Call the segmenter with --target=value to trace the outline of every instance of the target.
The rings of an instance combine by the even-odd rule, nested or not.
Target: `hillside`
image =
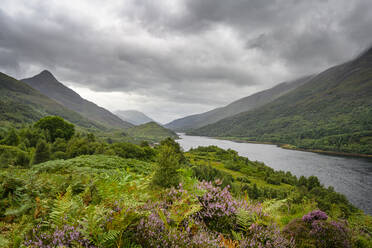
[[[139,125],[144,124],[149,122],[153,122],[155,121],[143,113],[139,111],[133,110],[120,110],[114,112],[116,115],[124,121],[128,122],[134,125]]]
[[[288,82],[284,82],[277,85],[272,88],[262,91],[240,99],[224,107],[219,108],[203,113],[189,116],[175,120],[165,125],[167,128],[178,131],[184,131],[199,128],[206,125],[211,124],[228,117],[233,116],[242,112],[248,111],[259,107],[272,101],[294,89],[304,84],[311,79],[311,76],[307,76]]]
[[[331,68],[315,76],[302,86],[266,105],[254,110],[242,113],[190,132],[189,134],[225,137],[237,137],[244,140],[261,141],[267,141],[279,143],[287,143],[302,148],[357,153],[372,154],[372,47],[354,60]]]
[[[133,126],[133,125],[122,120],[118,117],[107,110],[89,101],[84,99],[78,94],[58,81],[50,72],[45,70],[39,74],[31,78],[23,79],[22,81],[49,97],[71,110],[75,111],[79,113],[84,117],[110,128],[128,128]]]
[[[5,74],[0,73],[0,121],[3,123],[24,124],[33,122],[44,116],[51,115],[58,115],[79,126],[87,128],[103,128],[102,126],[86,118],[75,112],[70,110],[22,82],[15,79]]]
[[[157,141],[170,137],[175,139],[178,138],[178,135],[172,131],[163,127],[158,124],[154,122],[150,122],[148,123],[133,127],[127,130],[128,134],[136,138],[145,139],[149,140],[150,141]]]
[[[353,206],[346,198],[331,187],[325,188],[315,176],[297,178],[289,172],[275,171],[262,163],[241,157],[234,150],[224,150],[214,146],[195,148],[184,154],[176,142],[168,140],[155,148],[124,143],[108,144],[77,133],[68,141],[62,139],[49,145],[53,147],[51,157],[47,157],[45,152],[33,146],[23,134],[18,137],[23,146],[0,145],[0,247],[8,248],[19,247],[165,247],[219,248],[238,247],[292,248],[327,247],[347,248],[352,247],[371,248],[372,218]],[[44,161],[28,164],[25,159],[41,154]],[[25,129],[13,131],[20,134],[34,132]],[[159,171],[166,172],[156,181]],[[42,137],[46,133],[36,133]]]

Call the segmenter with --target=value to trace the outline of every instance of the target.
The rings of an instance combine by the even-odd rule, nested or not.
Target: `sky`
[[[141,111],[163,124],[187,115],[203,112],[229,103],[240,98],[271,87],[284,81],[289,81],[302,76],[320,72],[329,67],[352,59],[372,44],[372,0],[232,0],[115,0],[109,1],[89,0],[0,0],[0,71],[19,79],[30,77],[45,69],[51,71],[57,79],[88,99],[112,111],[134,109]]]

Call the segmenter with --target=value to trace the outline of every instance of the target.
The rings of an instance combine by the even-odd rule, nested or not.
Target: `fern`
[[[157,212],[164,225],[167,230],[170,230],[170,226],[169,225],[166,217],[164,213],[160,208]]]
[[[102,247],[109,247],[115,244],[117,239],[121,232],[122,231],[114,230],[109,230],[109,231],[105,233],[101,233],[99,236],[99,242]]]
[[[239,209],[237,213],[237,223],[241,231],[246,232],[248,231],[250,226],[258,220],[257,214],[249,212],[243,209]]]
[[[64,224],[65,220],[65,218],[70,210],[72,206],[72,198],[71,200],[72,195],[72,191],[71,187],[68,187],[66,192],[64,195],[60,195],[54,202],[52,210],[50,214],[49,215],[51,221],[54,226],[60,227]]]

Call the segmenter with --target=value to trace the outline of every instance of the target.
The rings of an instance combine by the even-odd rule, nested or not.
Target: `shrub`
[[[17,166],[28,166],[30,161],[29,155],[27,152],[23,151],[17,147],[0,145],[0,167],[6,168],[10,165]]]
[[[180,167],[180,157],[176,149],[172,146],[166,145],[162,145],[159,152],[157,161],[158,163],[158,167],[153,178],[153,182],[157,185],[164,187],[169,187],[178,185],[180,181],[180,176],[178,170]]]
[[[351,237],[350,232],[346,226],[346,224],[342,222],[332,221],[327,221],[328,217],[325,213],[319,210],[315,210],[303,216],[302,219],[297,219],[293,220],[284,228],[283,233],[290,237],[294,237],[297,247],[306,247],[329,248],[347,248],[351,247]]]
[[[36,147],[35,153],[32,160],[32,164],[37,164],[48,161],[50,158],[50,148],[48,144],[43,140],[39,140],[39,141]]]
[[[75,129],[73,124],[66,122],[63,118],[56,116],[48,116],[41,119],[33,125],[37,128],[42,129],[48,131],[50,138],[51,141],[54,142],[56,138],[62,138],[66,140],[68,140],[74,135]]]
[[[18,145],[20,141],[19,137],[15,131],[14,129],[11,129],[8,133],[6,137],[1,142],[1,144],[11,146],[16,146]]]
[[[145,157],[145,153],[143,149],[140,147],[134,144],[128,143],[115,143],[110,146],[110,148],[113,152],[115,156],[116,155],[123,158],[143,158]]]
[[[303,216],[302,219],[305,222],[311,223],[316,220],[327,220],[328,218],[327,214],[326,213],[319,210],[315,210]]]
[[[56,228],[52,233],[46,232],[41,229],[40,225],[32,230],[32,237],[25,241],[24,244],[26,247],[37,248],[62,247],[82,247],[91,248],[96,247],[91,244],[89,240],[84,237],[83,236],[78,227],[71,226],[69,225],[65,225],[61,228]]]
[[[200,181],[214,181],[218,179],[220,179],[222,182],[220,186],[222,187],[226,187],[228,185],[232,186],[232,182],[234,181],[234,178],[229,174],[221,171],[209,165],[206,166],[202,165],[192,166],[193,173],[193,177],[194,176]]]
[[[247,236],[240,241],[240,246],[238,247],[245,248],[251,247],[274,248],[296,248],[295,242],[291,237],[288,241],[281,233],[279,229],[276,225],[267,225],[269,226],[262,225],[252,224],[248,233]]]
[[[218,247],[219,242],[217,234],[215,232],[208,230],[204,222],[199,219],[196,214],[200,209],[199,201],[196,196],[183,189],[181,184],[178,189],[172,188],[168,191],[164,201],[153,204],[151,203],[144,206],[144,209],[149,209],[151,212],[148,217],[142,218],[137,228],[137,241],[145,247]]]

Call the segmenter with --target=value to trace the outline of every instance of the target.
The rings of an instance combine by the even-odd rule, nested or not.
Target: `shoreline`
[[[370,154],[349,153],[332,151],[329,151],[317,149],[309,149],[299,148],[289,144],[281,144],[270,142],[264,142],[254,141],[242,140],[235,138],[210,137],[213,138],[223,140],[228,140],[233,141],[239,143],[243,143],[262,144],[275,145],[283,149],[292,150],[294,150],[306,152],[311,152],[321,154],[339,156],[351,157],[362,158],[372,158],[372,154]]]

